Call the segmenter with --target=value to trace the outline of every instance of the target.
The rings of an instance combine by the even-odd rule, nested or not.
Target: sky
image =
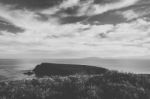
[[[89,57],[112,58],[135,58],[140,57],[145,58],[150,58],[150,0],[0,0],[0,58],[78,58]]]

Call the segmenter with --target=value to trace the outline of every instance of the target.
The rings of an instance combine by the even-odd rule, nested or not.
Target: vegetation
[[[77,74],[89,74],[87,75],[92,74],[102,74],[108,71],[107,69],[93,66],[83,65],[66,64],[61,64],[47,63],[43,63],[41,64],[36,66],[34,70],[33,69],[33,73],[38,77],[49,76],[61,75],[59,76],[65,76]],[[31,74],[32,76],[32,72],[30,71],[27,73],[25,73],[29,75]]]
[[[150,76],[148,75],[138,75],[129,73],[121,73],[114,71],[108,71],[104,73],[96,75],[80,75],[60,76],[54,76],[42,78],[37,78],[25,80],[12,81],[2,82],[0,84],[0,99],[150,99]]]

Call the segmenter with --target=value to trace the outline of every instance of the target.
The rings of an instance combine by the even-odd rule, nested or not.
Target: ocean
[[[150,60],[146,59],[140,60],[142,59],[107,59],[91,58],[88,58],[84,59],[0,59],[0,80],[6,80],[19,79],[26,78],[26,75],[23,74],[25,71],[34,69],[35,66],[44,62],[51,63],[57,63],[74,64],[90,65],[102,67],[112,70],[117,70],[121,72],[141,73],[144,74],[150,74]]]

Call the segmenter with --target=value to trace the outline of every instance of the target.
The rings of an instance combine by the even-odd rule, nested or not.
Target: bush
[[[75,75],[62,77],[60,76],[56,76],[44,78],[39,78],[28,80],[13,81],[3,82],[0,83],[0,99],[150,99],[150,88],[149,75],[139,75],[123,73],[113,72],[107,72],[107,73],[99,75]]]

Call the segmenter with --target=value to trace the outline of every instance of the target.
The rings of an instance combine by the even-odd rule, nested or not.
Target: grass
[[[150,79],[149,75],[138,75],[125,73],[111,72],[107,72],[107,73],[99,75],[72,75],[63,77],[59,76],[55,76],[43,78],[37,78],[33,79],[12,81],[2,82],[0,84],[0,99],[150,99]]]

